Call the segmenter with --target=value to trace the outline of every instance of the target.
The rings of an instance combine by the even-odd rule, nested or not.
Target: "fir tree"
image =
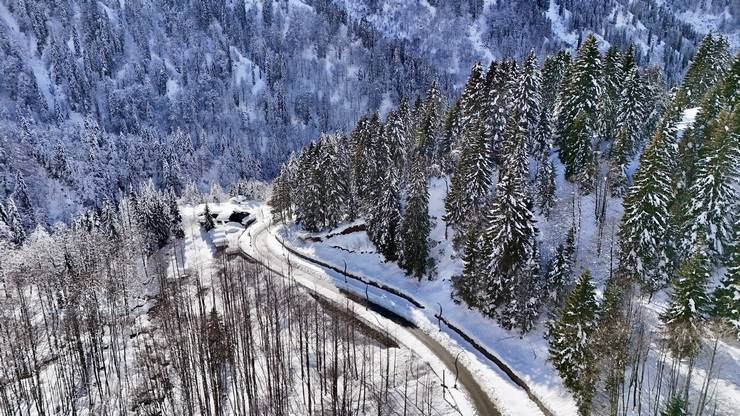
[[[486,78],[483,109],[483,134],[490,151],[491,156],[496,163],[500,164],[501,153],[505,137],[505,128],[507,120],[508,109],[507,85],[508,74],[504,73],[504,67],[493,61],[490,66]]]
[[[740,217],[735,224],[735,232],[734,249],[727,263],[727,269],[719,284],[715,289],[712,296],[712,305],[711,316],[729,329],[734,332],[735,336],[740,340]]]
[[[547,292],[547,300],[553,304],[557,304],[561,301],[563,292],[568,285],[570,285],[573,278],[573,269],[574,261],[573,257],[574,249],[574,230],[572,227],[568,232],[566,240],[557,247],[555,255],[550,263],[546,277],[545,284],[545,288]]]
[[[526,133],[520,124],[515,121],[519,119],[513,115],[507,128],[508,133],[503,168],[496,192],[496,196],[487,215],[486,237],[491,247],[489,263],[489,278],[487,284],[487,301],[488,313],[492,315],[498,305],[509,302],[512,298],[512,291],[523,268],[529,266],[536,253],[536,244],[535,237],[537,233],[532,212],[532,203],[527,190],[527,163],[525,137]]]
[[[541,83],[541,75],[537,63],[536,54],[532,50],[527,56],[518,77],[517,83],[513,92],[514,105],[514,111],[519,114],[521,123],[523,128],[527,133],[527,137],[526,141],[530,154],[535,154],[536,150],[543,146],[536,142],[536,132],[540,114],[541,97],[540,93]]]
[[[554,207],[556,200],[555,192],[556,190],[554,164],[548,159],[544,159],[540,165],[536,180],[536,192],[539,210],[541,214],[548,218],[549,218],[551,209]]]
[[[398,259],[399,251],[399,236],[401,217],[399,182],[397,173],[394,168],[389,168],[386,172],[383,188],[379,190],[379,197],[376,206],[369,212],[367,222],[367,229],[369,237],[381,254],[385,257],[386,261],[394,261]]]
[[[181,239],[185,237],[184,232],[182,228],[182,219],[178,205],[174,194],[169,194],[169,205],[170,227],[170,232],[173,237],[177,239]]]
[[[708,90],[721,79],[730,59],[729,50],[729,45],[725,39],[709,32],[704,38],[698,48],[688,69],[682,85],[676,96],[676,105],[680,108],[686,108],[695,106]]]
[[[203,217],[203,226],[205,230],[207,232],[211,230],[215,227],[215,224],[209,207],[207,203],[206,203],[204,208]]]
[[[675,396],[669,399],[664,409],[661,413],[661,416],[689,416],[686,408],[686,403],[683,398],[679,396]]]
[[[411,274],[420,280],[426,271],[429,252],[429,244],[428,240],[431,227],[428,211],[429,196],[427,184],[426,170],[424,164],[424,158],[420,155],[414,159],[411,169],[410,180],[407,192],[405,211],[401,228],[401,239],[403,246],[403,267]]]
[[[668,281],[668,276],[672,266],[672,256],[673,246],[671,234],[669,205],[674,195],[672,184],[672,176],[674,168],[677,114],[670,112],[665,116],[662,127],[655,135],[641,157],[640,167],[635,174],[633,183],[624,200],[624,215],[620,231],[621,251],[622,255],[621,262],[622,271],[632,280],[642,282],[648,291],[652,292],[661,287]]]
[[[554,54],[547,57],[544,62],[542,72],[542,103],[541,108],[550,114],[554,114],[557,99],[560,92],[563,88],[563,84],[571,62],[571,56],[569,51],[563,49]]]
[[[669,305],[667,309],[660,317],[665,326],[669,346],[674,355],[679,358],[694,357],[701,346],[701,341],[704,323],[707,319],[711,305],[709,297],[706,292],[706,287],[710,273],[710,265],[704,251],[704,246],[700,243],[696,248],[693,255],[684,262],[677,272],[677,276],[674,281]]]
[[[594,392],[595,373],[593,351],[591,347],[592,337],[596,323],[598,306],[595,297],[595,289],[591,282],[590,274],[587,269],[580,276],[576,284],[568,295],[560,316],[559,320],[552,325],[549,331],[549,349],[550,359],[562,378],[566,387],[574,394],[579,408],[579,414],[588,415]]]
[[[478,227],[469,227],[464,236],[464,245],[462,258],[463,264],[463,270],[462,275],[456,277],[454,282],[456,293],[469,305],[480,308],[486,306],[481,302],[484,297],[482,293],[485,287],[485,283],[487,279],[489,256],[490,251],[483,233],[479,231]]]
[[[711,122],[707,132],[708,141],[703,152],[705,156],[700,160],[695,182],[691,185],[690,192],[693,197],[688,211],[689,225],[689,238],[683,243],[684,250],[693,246],[700,240],[707,243],[712,260],[716,263],[725,257],[734,240],[733,225],[739,208],[737,188],[740,183],[740,112],[736,106],[731,112],[724,110]]]
[[[569,75],[562,93],[559,107],[558,130],[560,137],[560,156],[566,167],[566,177],[571,178],[591,169],[593,161],[591,140],[596,128],[597,114],[597,100],[601,92],[601,59],[596,43],[596,39],[591,33],[582,44],[574,61],[569,70]]]

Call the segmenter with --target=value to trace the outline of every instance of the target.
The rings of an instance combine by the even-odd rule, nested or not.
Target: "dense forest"
[[[474,64],[462,94],[449,106],[433,84],[424,98],[409,105],[404,101],[383,120],[376,114],[361,118],[349,136],[324,135],[290,158],[275,181],[271,203],[276,216],[286,222],[294,220],[307,230],[317,231],[359,218],[364,219],[370,240],[387,261],[396,261],[411,275],[422,280],[435,266],[430,254],[429,177],[450,175],[444,217],[465,267],[454,282],[456,298],[497,321],[502,327],[526,333],[547,316],[551,360],[586,415],[596,391],[606,391],[612,412],[624,408],[624,384],[634,385],[641,349],[636,299],[649,299],[659,290],[670,288],[670,305],[660,318],[664,332],[663,344],[673,358],[673,372],[684,359],[690,366],[703,344],[714,336],[739,337],[738,182],[740,171],[740,122],[737,105],[740,56],[732,57],[727,40],[710,34],[705,37],[680,87],[668,91],[657,69],[637,66],[633,48],[611,48],[602,56],[594,36],[587,37],[574,57],[563,50],[538,63],[533,52],[522,61],[494,61],[487,70]],[[615,254],[606,276],[597,276],[604,289],[599,297],[589,270],[574,270],[575,233],[580,225],[580,196],[590,196],[600,244],[608,205],[623,204],[624,213],[611,247],[598,248]],[[565,222],[571,226],[551,257],[541,255],[537,227],[552,221]],[[689,393],[674,372],[666,387],[684,407]],[[565,180],[575,185],[575,196],[561,194],[555,180],[555,168],[563,168]],[[573,199],[573,211],[557,213],[552,210],[557,198]],[[702,398],[692,397],[692,409],[702,414],[707,391]],[[695,121],[686,129],[687,118],[695,114]]]
[[[462,88],[472,63],[510,56],[521,60],[531,49],[541,58],[562,48],[576,49],[590,31],[598,34],[602,47],[635,45],[635,59],[639,64],[659,66],[670,85],[683,75],[700,39],[697,26],[678,17],[695,8],[676,2],[632,2],[609,0],[594,8],[592,1],[535,2],[431,1],[412,5],[405,1],[257,0],[220,1],[120,0],[10,0],[0,7],[0,200],[11,197],[20,174],[29,189],[34,211],[32,221],[48,226],[123,194],[152,178],[157,186],[180,193],[190,181],[204,191],[215,181],[224,187],[243,178],[273,178],[288,155],[324,132],[349,129],[363,113],[379,111],[382,116],[402,99],[422,93],[436,79],[441,93],[448,99]],[[714,27],[737,36],[725,13],[730,2],[714,0],[698,11],[718,18]]]

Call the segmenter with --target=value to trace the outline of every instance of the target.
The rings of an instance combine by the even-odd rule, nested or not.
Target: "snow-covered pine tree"
[[[391,156],[391,160],[394,165],[396,170],[400,172],[404,171],[407,160],[406,150],[408,146],[408,142],[413,140],[407,136],[408,131],[404,122],[403,116],[398,110],[389,112],[383,130],[384,136],[382,140],[385,146],[388,146]]]
[[[558,96],[563,89],[563,84],[567,76],[567,72],[571,62],[571,56],[568,50],[562,49],[546,58],[543,65],[542,74],[542,83],[541,94],[542,100],[541,107],[543,111],[547,111],[550,115],[555,114],[555,109]]]
[[[483,302],[484,298],[483,289],[485,288],[488,274],[489,248],[485,238],[484,233],[479,232],[479,227],[470,227],[465,232],[463,243],[463,252],[462,256],[463,266],[463,270],[462,275],[458,276],[454,279],[455,290],[457,295],[468,305],[482,309],[485,305]]]
[[[694,183],[691,185],[689,193],[692,197],[687,217],[689,221],[689,234],[682,245],[685,252],[701,240],[707,244],[711,260],[715,263],[721,262],[729,252],[734,240],[733,226],[740,204],[737,190],[740,185],[740,127],[740,111],[736,105],[732,110],[722,110],[710,124],[707,130],[707,142],[702,150],[703,156],[699,163]]]
[[[602,139],[609,143],[613,141],[615,133],[618,131],[617,124],[617,115],[619,108],[619,102],[622,91],[623,73],[622,62],[623,58],[619,48],[615,45],[611,45],[604,56],[603,75],[603,90],[598,102],[599,110],[599,134]]]
[[[8,213],[3,204],[0,200],[0,241],[10,241],[13,237],[13,231],[9,225],[10,221],[10,217],[9,217]]]
[[[572,227],[568,233],[565,241],[557,247],[555,255],[550,262],[545,281],[545,289],[547,292],[547,300],[551,303],[557,305],[562,301],[562,296],[564,291],[571,283],[573,279],[573,267],[574,263],[573,254],[575,249],[574,244],[574,231]]]
[[[35,228],[36,224],[35,212],[29,195],[27,186],[24,177],[20,171],[17,171],[15,179],[15,187],[10,196],[13,200],[17,209],[17,211],[21,219],[21,223],[26,233],[30,233]]]
[[[673,282],[669,306],[661,315],[661,320],[664,324],[668,345],[674,356],[680,359],[695,356],[701,347],[702,334],[704,330],[703,325],[707,320],[711,306],[710,299],[706,292],[706,288],[710,275],[710,264],[705,252],[705,246],[700,242],[696,247],[693,254],[681,265]]]
[[[611,168],[609,174],[610,189],[615,196],[623,195],[627,185],[627,179],[625,171],[626,165],[642,141],[643,123],[645,116],[645,110],[642,106],[644,102],[643,90],[644,86],[640,77],[637,67],[633,66],[625,75],[622,85],[622,89],[618,103],[618,109],[615,127],[617,132],[611,150]]]
[[[669,399],[664,408],[660,416],[688,416],[687,407],[685,400],[679,396],[674,396]]]
[[[616,123],[618,141],[620,144],[613,153],[613,158],[618,161],[622,160],[633,155],[636,148],[641,144],[642,138],[642,125],[645,115],[645,109],[643,108],[644,98],[644,84],[636,67],[634,67],[625,73],[625,77],[622,83],[622,88],[618,103],[618,111]]]
[[[601,92],[601,61],[596,39],[591,33],[582,44],[575,59],[569,69],[569,74],[561,94],[558,111],[558,133],[560,137],[560,156],[566,167],[566,177],[571,179],[580,174],[586,177],[579,182],[587,181],[593,160],[591,141],[597,126],[597,100]]]
[[[532,50],[527,56],[519,73],[515,88],[513,92],[513,103],[514,111],[520,115],[520,122],[527,133],[526,141],[529,154],[533,155],[537,155],[536,150],[543,147],[544,145],[536,142],[536,132],[541,109],[541,74],[538,66],[536,54]]]
[[[443,135],[441,129],[443,106],[442,99],[436,83],[437,82],[433,82],[428,91],[425,99],[423,111],[417,125],[415,136],[416,147],[427,160],[428,162],[443,167],[442,159],[444,152],[443,145],[440,144]],[[411,157],[411,152],[408,156]]]
[[[514,285],[508,304],[502,305],[500,312],[498,321],[502,327],[509,329],[518,328],[522,335],[528,332],[533,328],[540,311],[540,307],[545,299],[544,284],[540,278],[539,257],[538,248],[535,242],[523,264],[517,270],[513,279]]]
[[[566,387],[574,394],[579,409],[579,413],[585,416],[589,414],[591,402],[594,393],[595,373],[593,351],[591,347],[592,335],[595,328],[598,308],[595,296],[595,289],[591,282],[590,272],[586,269],[580,276],[567,298],[559,319],[550,327],[548,335],[550,360],[561,376]]]
[[[712,307],[711,316],[732,331],[738,340],[740,340],[740,215],[735,221],[735,233],[734,248],[727,263],[726,271],[719,284],[715,289],[712,296]]]
[[[399,180],[397,171],[390,166],[386,171],[382,187],[378,191],[378,197],[377,204],[368,212],[367,225],[367,231],[371,240],[381,254],[385,257],[386,261],[397,261],[399,253],[399,237],[401,218],[401,214]]]
[[[544,218],[549,218],[551,209],[555,206],[556,199],[555,190],[556,192],[555,175],[553,162],[546,157],[540,164],[536,179],[536,191],[538,207],[540,209],[540,213],[546,217]]]
[[[481,118],[481,114],[484,102],[484,89],[485,83],[482,66],[479,62],[476,62],[473,67],[460,99],[460,117],[461,133],[454,146],[455,150],[462,154],[469,145],[475,142],[475,140],[480,134],[483,122]]]
[[[498,306],[509,302],[512,298],[512,293],[517,283],[517,278],[522,276],[522,270],[528,266],[536,254],[536,237],[537,231],[532,211],[532,202],[527,189],[527,179],[526,132],[523,126],[517,122],[519,115],[515,112],[510,119],[507,128],[507,138],[500,178],[496,191],[496,195],[487,214],[486,239],[491,249],[490,255],[486,288],[486,313],[493,315]]]
[[[729,50],[729,45],[728,40],[711,32],[705,36],[695,54],[685,76],[681,87],[676,94],[675,104],[680,108],[688,108],[696,106],[704,95],[710,89],[723,77],[724,71],[728,68],[731,57]]]
[[[174,193],[170,192],[168,195],[169,216],[170,232],[171,236],[177,239],[181,239],[185,237],[184,232],[182,228],[182,218],[177,202],[176,197]]]
[[[207,203],[206,203],[204,208],[203,215],[203,227],[205,231],[209,231],[213,229],[215,225],[210,209]]]
[[[668,282],[672,264],[672,254],[675,244],[672,240],[670,231],[671,217],[669,207],[674,196],[672,178],[675,162],[676,127],[679,116],[674,110],[665,115],[661,127],[643,153],[640,160],[640,166],[634,176],[633,183],[624,199],[624,214],[620,231],[621,257],[621,270],[631,280],[641,282],[648,291],[653,292]]]
[[[440,137],[437,144],[436,157],[440,164],[443,172],[447,173],[451,173],[453,168],[456,157],[453,153],[454,145],[458,136],[460,135],[461,129],[460,100],[458,99],[445,113]]]
[[[503,145],[508,111],[507,106],[508,97],[506,96],[508,75],[504,73],[504,69],[501,64],[494,61],[490,64],[486,77],[483,108],[483,133],[490,150],[491,156],[496,164],[500,164],[500,155]]]
[[[431,228],[428,211],[429,197],[425,161],[425,157],[420,154],[415,156],[412,164],[406,198],[405,210],[401,227],[402,259],[402,264],[406,271],[420,280],[427,270],[429,251],[429,235]]]

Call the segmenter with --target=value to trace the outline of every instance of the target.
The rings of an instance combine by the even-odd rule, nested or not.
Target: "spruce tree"
[[[215,226],[215,224],[209,207],[207,203],[206,202],[203,214],[204,219],[203,224],[204,229],[208,232],[208,231],[212,230]]]
[[[707,91],[715,85],[722,77],[730,59],[729,50],[729,45],[725,39],[712,33],[710,33],[705,36],[695,54],[685,76],[681,87],[677,93],[675,103],[680,108],[688,108],[696,106]]]
[[[740,341],[740,215],[735,224],[735,231],[734,248],[728,261],[726,271],[719,284],[715,289],[712,295],[712,303],[711,316],[733,332]]]
[[[662,127],[656,134],[641,156],[639,169],[635,172],[633,183],[624,200],[624,214],[620,231],[621,257],[621,267],[626,276],[635,281],[641,282],[648,291],[652,292],[661,287],[667,282],[672,265],[672,254],[674,246],[671,236],[671,220],[669,206],[674,196],[672,177],[675,164],[675,153],[677,114],[670,111],[664,118]]]
[[[566,167],[566,177],[570,179],[583,172],[592,169],[593,158],[591,141],[597,126],[597,100],[601,92],[601,61],[595,38],[592,33],[582,44],[574,61],[569,70],[569,75],[564,87],[560,101],[558,123],[558,133],[560,137],[560,156]],[[581,182],[586,183],[589,175],[585,173]]]
[[[426,271],[429,253],[429,235],[431,228],[428,211],[429,197],[426,172],[423,155],[416,155],[411,167],[410,180],[407,191],[405,211],[401,228],[402,254],[402,264],[408,273],[416,277],[420,280]]]
[[[556,190],[554,164],[548,159],[546,159],[541,162],[536,179],[536,192],[538,205],[541,214],[548,218],[549,218],[551,209],[554,207],[556,200],[555,192]]]
[[[734,240],[733,224],[739,208],[737,188],[740,184],[740,126],[740,111],[736,106],[732,111],[724,110],[711,122],[707,132],[708,143],[705,144],[704,157],[700,160],[694,183],[690,186],[691,204],[688,211],[689,227],[689,235],[683,246],[686,251],[700,240],[706,242],[710,252],[710,257],[715,263],[719,262],[728,254]]]
[[[679,396],[674,396],[669,399],[663,411],[661,412],[661,416],[688,416],[685,400]]]
[[[679,358],[694,357],[700,349],[704,323],[708,317],[711,305],[709,296],[707,295],[706,288],[710,275],[710,265],[705,253],[705,247],[700,243],[695,249],[694,253],[681,265],[673,282],[669,306],[661,315],[661,320],[665,326],[668,344],[674,355]]]
[[[557,247],[555,255],[549,265],[545,281],[545,289],[547,292],[547,300],[552,303],[557,305],[561,302],[563,292],[568,285],[570,285],[573,279],[573,269],[574,261],[573,257],[574,247],[574,236],[573,227],[568,232],[566,240]]]
[[[456,294],[460,296],[468,305],[480,308],[484,308],[486,305],[482,303],[485,297],[483,293],[485,288],[488,275],[488,266],[490,249],[485,239],[484,233],[481,233],[477,227],[470,227],[465,231],[464,240],[464,245],[462,258],[463,264],[463,270],[462,275],[456,277],[454,282]]]
[[[519,118],[514,113],[507,127],[507,140],[501,174],[492,205],[487,214],[486,238],[491,248],[489,263],[489,276],[487,284],[487,312],[492,315],[498,306],[512,300],[512,292],[524,267],[529,267],[536,255],[536,229],[532,211],[532,202],[527,189],[527,179],[526,132],[518,122]]]
[[[575,396],[580,415],[588,415],[594,392],[595,372],[593,351],[591,347],[592,337],[596,323],[598,306],[595,297],[595,289],[591,282],[590,272],[586,269],[580,276],[574,287],[568,295],[559,319],[551,326],[548,334],[550,359],[562,378],[565,385]]]
[[[508,108],[507,86],[506,85],[508,74],[504,73],[503,65],[493,61],[490,66],[486,78],[484,96],[483,115],[483,133],[492,158],[499,165],[501,161],[501,153],[505,137],[505,128],[507,120]]]
[[[541,101],[541,75],[538,67],[536,55],[532,50],[527,56],[520,72],[518,78],[513,95],[513,103],[514,111],[519,114],[521,123],[523,128],[527,133],[526,143],[530,154],[536,154],[535,151],[543,146],[536,142],[536,136],[537,126],[539,122]]]
[[[398,175],[395,169],[389,168],[386,172],[383,186],[378,192],[378,196],[377,205],[368,213],[367,224],[368,235],[380,253],[385,257],[386,261],[397,261],[399,253],[399,237],[401,217],[401,213],[399,183]]]

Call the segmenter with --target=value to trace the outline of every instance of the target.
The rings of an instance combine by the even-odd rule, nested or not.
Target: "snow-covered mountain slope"
[[[422,55],[439,66],[440,70],[453,74],[470,67],[475,60],[488,61],[493,57],[522,57],[532,49],[541,54],[564,48],[576,48],[589,32],[597,33],[603,49],[612,44],[622,47],[633,42],[638,48],[640,64],[652,64],[661,67],[671,80],[676,81],[682,76],[700,38],[710,30],[728,34],[736,47],[740,28],[731,12],[730,1],[715,1],[701,6],[680,1],[647,1],[637,2],[625,0],[587,1],[574,0],[504,1],[453,1],[437,0],[421,1],[383,0],[377,1],[352,0],[339,1],[353,18],[366,20],[386,36],[407,39]]]

